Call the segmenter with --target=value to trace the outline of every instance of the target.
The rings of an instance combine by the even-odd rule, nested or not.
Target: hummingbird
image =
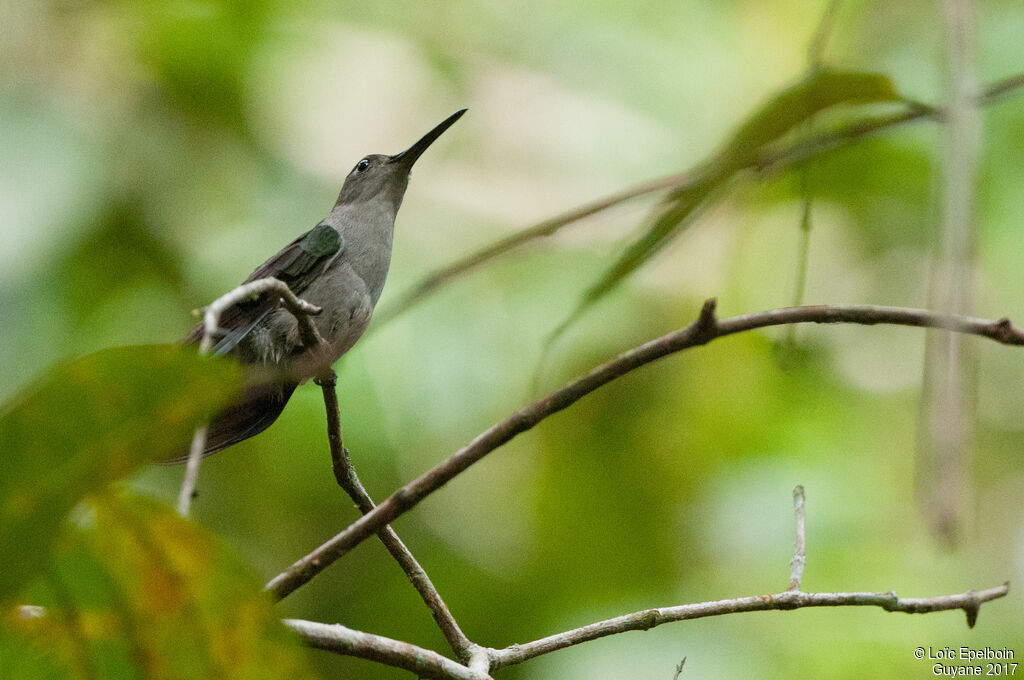
[[[365,332],[383,288],[390,265],[395,219],[407,188],[412,166],[428,147],[466,112],[463,108],[447,118],[403,152],[393,155],[371,154],[358,161],[346,177],[334,207],[326,218],[255,269],[243,283],[271,277],[284,281],[295,295],[323,310],[312,319],[328,347],[326,356],[312,360],[312,350],[301,343],[297,321],[271,293],[232,307],[222,314],[210,355],[230,355],[264,378],[250,381],[235,401],[212,418],[203,455],[212,454],[262,432],[277,419],[296,387],[324,369],[325,359],[333,363],[350,349]],[[192,345],[202,340],[203,328],[199,323],[181,342]],[[166,465],[187,461],[187,451],[181,457],[163,461]]]

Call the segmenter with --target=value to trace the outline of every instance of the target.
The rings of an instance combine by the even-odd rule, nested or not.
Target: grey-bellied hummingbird
[[[374,154],[359,160],[347,176],[335,204],[329,215],[251,273],[245,283],[272,276],[286,283],[295,295],[323,309],[313,322],[329,347],[326,358],[331,364],[347,352],[366,331],[385,282],[390,263],[395,219],[407,188],[411,169],[421,154],[467,110],[463,109],[448,117],[406,150],[393,156]],[[323,359],[315,363],[307,360],[311,349],[302,345],[296,319],[271,296],[265,295],[260,299],[234,306],[222,314],[211,354],[230,354],[244,364],[264,369],[277,377],[250,382],[232,405],[218,413],[209,424],[204,455],[209,455],[262,432],[277,419],[295,388],[323,368]],[[195,343],[202,339],[202,325],[194,327],[182,342]],[[162,462],[177,463],[187,460],[187,452],[182,457]]]

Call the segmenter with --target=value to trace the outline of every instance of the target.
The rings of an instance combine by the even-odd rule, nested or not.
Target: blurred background
[[[116,345],[175,341],[195,322],[190,311],[212,300],[328,212],[350,167],[367,152],[396,153],[459,107],[470,111],[418,164],[397,223],[394,259],[380,311],[432,270],[518,229],[638,182],[686,169],[710,154],[763,99],[800,76],[825,3],[809,0],[334,3],[211,2],[5,2],[0,5],[0,397],[7,397],[56,360]],[[972,631],[959,611],[914,617],[850,608],[728,616],[607,638],[497,672],[500,678],[668,678],[686,655],[685,677],[790,677],[793,666],[833,678],[929,674],[931,665],[913,658],[914,646],[1008,646],[1024,657],[1020,586],[1024,581],[1024,354],[980,339],[966,520],[955,545],[936,540],[915,498],[915,452],[925,335],[916,329],[842,326],[800,328],[797,355],[777,351],[785,329],[745,334],[667,359],[613,383],[486,458],[395,524],[472,640],[500,648],[641,608],[780,591],[788,585],[794,484],[807,488],[808,590],[883,590],[920,598],[1015,582],[1009,598],[986,606]],[[345,440],[372,496],[383,497],[537,395],[531,385],[546,339],[649,216],[654,198],[627,203],[494,262],[370,333],[337,366]],[[733,189],[673,244],[593,308],[554,345],[539,381],[545,391],[625,349],[690,322],[705,297],[717,296],[723,317],[790,304],[795,279],[801,200],[799,177],[783,173]],[[815,202],[805,302],[926,306],[929,256],[940,224],[941,130],[930,122],[862,141],[810,166]],[[204,462],[194,514],[268,579],[356,517],[331,475],[319,389],[307,384],[271,430]],[[986,108],[978,200],[977,316],[1024,319],[1024,98]],[[943,18],[937,2],[841,2],[824,56],[830,66],[883,72],[907,98],[940,104],[946,88]],[[445,651],[443,639],[401,572],[378,543],[369,541],[278,606],[282,615],[334,622]],[[990,0],[977,3],[977,76],[984,83],[1024,71],[1024,3]],[[313,654],[325,677],[398,678],[406,673],[324,653]],[[182,468],[157,468],[130,480],[135,490],[173,503]]]

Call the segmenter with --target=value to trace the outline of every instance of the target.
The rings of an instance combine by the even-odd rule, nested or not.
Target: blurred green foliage
[[[640,181],[693,167],[716,152],[765,99],[800,79],[823,3],[807,0],[702,2],[290,3],[165,0],[16,3],[0,5],[0,310],[0,394],[7,399],[58,359],[112,346],[173,341],[194,323],[189,311],[213,299],[326,213],[348,168],[365,153],[401,150],[428,125],[464,105],[471,111],[417,169],[398,221],[392,270],[382,304],[436,267],[527,224]],[[827,327],[800,330],[800,360],[780,362],[773,331],[722,340],[619,380],[489,457],[395,523],[473,640],[500,647],[643,607],[780,590],[787,583],[792,536],[790,490],[802,482],[808,493],[808,590],[885,590],[921,597],[1022,579],[1024,364],[1018,351],[979,342],[974,446],[970,465],[973,513],[961,544],[950,550],[935,545],[914,500],[914,453],[923,334],[910,329]],[[647,199],[622,206],[491,264],[366,337],[338,366],[346,441],[371,493],[380,498],[522,404],[544,339],[642,232],[658,205]],[[595,642],[499,672],[499,678],[667,677],[687,655],[686,677],[790,677],[793,667],[828,677],[905,676],[930,672],[911,654],[917,645],[1018,646],[1024,635],[1019,587],[1006,600],[985,606],[972,632],[958,613],[905,617],[844,609],[706,619]],[[781,172],[729,190],[563,336],[544,379],[550,387],[623,349],[689,322],[704,297],[716,295],[722,316],[779,306],[791,300],[802,192],[797,176]],[[942,153],[938,125],[924,122],[843,148],[805,167],[815,201],[806,302],[925,305],[928,262],[937,230],[936,177]],[[195,518],[231,548],[213,548],[216,563],[232,564],[231,551],[267,579],[355,518],[330,473],[319,390],[306,386],[271,430],[203,463]],[[978,204],[978,316],[1023,316],[1024,104],[1012,97],[986,109]],[[942,14],[934,2],[842,2],[823,60],[829,69],[882,74],[907,98],[939,105],[944,95]],[[407,581],[380,546],[369,542],[275,608],[276,614],[340,623],[444,651],[444,642]],[[182,583],[185,566],[125,548],[123,567],[96,553],[102,542],[78,510],[51,581],[69,590],[63,612],[103,612],[113,631],[129,630],[110,597],[132,602],[133,577],[159,567],[161,582]],[[977,2],[978,76],[984,83],[1024,69],[1024,5],[1014,0]],[[117,506],[107,526],[130,547],[122,512],[143,532],[168,529],[183,560],[184,545],[212,546],[210,536],[150,509]],[[63,662],[10,653],[23,647],[8,625],[0,639],[0,669],[14,677],[66,677]],[[132,636],[77,639],[99,663],[121,663],[126,645],[145,646],[183,622]],[[317,652],[308,658],[329,677],[396,678],[403,673]],[[182,469],[148,468],[130,479],[132,493],[172,501]],[[239,670],[276,652],[278,635],[260,612],[256,635],[238,640]],[[81,487],[71,479],[25,546],[47,546]],[[240,572],[229,565],[183,596],[197,606]],[[242,576],[224,595],[248,607],[256,586]],[[42,488],[7,472],[12,448],[4,444],[4,489]],[[214,661],[185,634],[199,664]],[[77,583],[71,563],[90,567]]]
[[[647,262],[699,214],[715,193],[723,193],[729,182],[739,171],[756,167],[770,149],[770,145],[799,128],[810,124],[815,116],[825,110],[899,100],[891,81],[879,74],[822,70],[814,70],[795,84],[773,95],[766,104],[749,116],[717,153],[697,167],[692,180],[668,193],[648,228],[624,252],[606,273],[586,291],[581,305],[565,323],[571,323],[585,309],[616,288],[625,277]]]
[[[157,504],[108,495],[95,497],[80,507],[60,542],[54,566],[28,594],[42,610],[41,615],[12,615],[0,630],[0,673],[11,680],[37,680],[42,677],[171,679],[208,677],[265,680],[315,677],[304,660],[305,653],[280,621],[252,574],[203,529],[178,517],[172,510]]]
[[[237,367],[224,361],[213,362],[200,359],[192,348],[166,345],[109,349],[58,366],[0,411],[0,449],[3,453],[0,471],[0,551],[18,557],[0,572],[0,602],[10,603],[22,585],[46,563],[52,543],[64,516],[86,494],[100,490],[145,463],[185,450],[196,427],[231,398],[241,384]]]

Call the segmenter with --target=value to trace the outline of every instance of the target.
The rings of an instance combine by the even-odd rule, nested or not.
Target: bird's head
[[[416,161],[429,146],[460,117],[465,113],[466,109],[461,109],[436,126],[408,149],[393,156],[373,154],[360,159],[347,176],[338,198],[336,206],[348,205],[375,200],[386,199],[392,202],[396,213],[405,193],[412,167]]]

